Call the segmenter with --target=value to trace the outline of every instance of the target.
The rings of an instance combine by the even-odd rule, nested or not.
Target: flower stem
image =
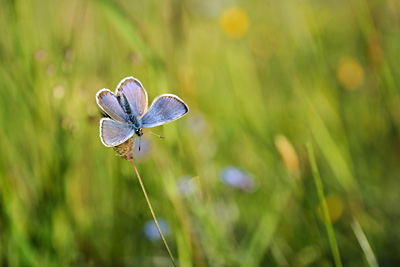
[[[168,245],[162,233],[155,215],[150,202],[143,184],[139,174],[136,166],[134,162],[133,157],[130,161],[132,162],[134,168],[140,185],[147,203],[154,221],[161,237],[164,244],[171,259],[173,264],[175,267],[177,266],[175,261],[170,250]]]
[[[332,252],[335,264],[336,267],[343,267],[341,260],[340,255],[331,220],[324,194],[323,184],[320,175],[317,165],[312,144],[311,142],[307,142],[307,148],[314,179],[315,184],[317,189],[318,196],[319,198],[323,216],[325,225],[327,231],[328,237]]]

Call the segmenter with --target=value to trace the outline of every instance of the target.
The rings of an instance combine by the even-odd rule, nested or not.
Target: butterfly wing
[[[114,94],[110,90],[106,89],[101,89],[96,95],[96,101],[99,107],[105,112],[112,118],[117,121],[121,122],[125,122],[127,121],[127,117],[118,100]]]
[[[148,102],[147,93],[140,81],[132,77],[127,77],[122,80],[117,87],[116,92],[117,97],[122,95],[122,94],[126,96],[128,100],[132,110],[132,115],[137,118],[141,117],[145,113],[147,109]]]
[[[149,128],[157,126],[176,120],[184,115],[189,112],[189,108],[185,102],[175,95],[171,94],[163,94],[156,98],[153,102],[149,109],[141,119],[141,124],[143,128]]]
[[[107,147],[111,147],[116,146],[121,144],[127,140],[132,137],[135,132],[135,130],[132,125],[126,123],[122,123],[108,118],[102,118],[100,121],[100,138],[102,143]]]

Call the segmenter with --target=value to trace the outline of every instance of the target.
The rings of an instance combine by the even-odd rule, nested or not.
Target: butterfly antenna
[[[145,130],[160,138],[164,139],[166,138],[162,136],[152,132],[148,130]]]
[[[141,149],[141,145],[140,147],[141,141],[141,137],[139,137],[139,146],[138,150],[140,151]]]

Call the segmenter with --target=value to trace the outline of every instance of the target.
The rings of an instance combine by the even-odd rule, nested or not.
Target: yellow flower
[[[249,26],[249,19],[247,13],[243,10],[239,8],[235,7],[233,7],[226,9],[221,15],[220,20],[220,24],[221,28],[225,34],[232,38],[238,39],[242,37],[247,33]]]
[[[364,80],[364,72],[362,67],[358,61],[354,59],[348,58],[346,58],[341,60],[337,68],[337,77],[339,81],[342,86],[349,90],[354,90],[361,85]]]

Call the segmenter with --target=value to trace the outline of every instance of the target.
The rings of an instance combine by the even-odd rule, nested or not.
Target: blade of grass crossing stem
[[[379,266],[377,262],[376,258],[366,237],[359,223],[356,219],[354,219],[351,225],[354,233],[365,255],[368,262],[371,267],[377,267]]]
[[[339,251],[333,228],[328,210],[324,195],[323,185],[321,180],[316,161],[313,149],[311,142],[307,143],[307,148],[314,179],[318,195],[322,209],[324,221],[328,235],[328,237],[333,256],[336,267],[342,267],[342,263],[340,257]]]
[[[172,262],[174,266],[177,266],[175,261],[170,250],[168,245],[162,233],[155,215],[148,197],[146,191],[142,182],[136,166],[133,159],[131,159],[131,161],[134,167],[138,180],[142,190],[147,203],[154,221],[161,237],[164,244],[170,257]]]

